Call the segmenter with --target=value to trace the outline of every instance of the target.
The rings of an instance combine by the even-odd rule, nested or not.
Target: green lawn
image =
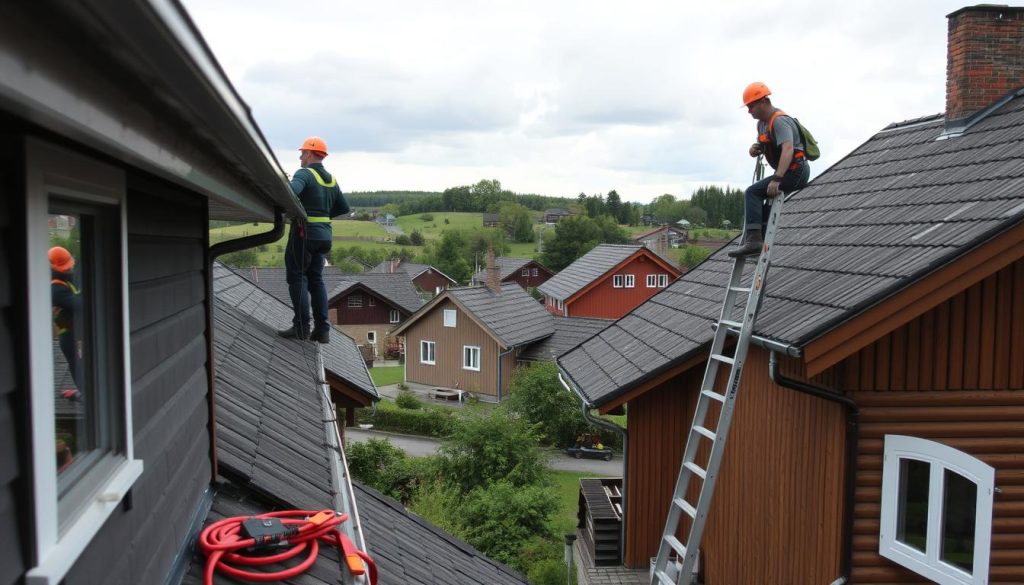
[[[374,367],[368,370],[374,383],[378,388],[380,387],[399,383],[404,381],[405,366]]]

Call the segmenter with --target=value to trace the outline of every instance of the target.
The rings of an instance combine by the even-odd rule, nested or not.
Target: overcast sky
[[[627,200],[646,202],[665,192],[684,198],[703,183],[746,187],[754,166],[746,151],[755,137],[754,122],[740,105],[742,90],[750,81],[763,80],[773,91],[773,103],[798,118],[815,133],[824,155],[812,168],[817,175],[890,122],[938,113],[944,110],[947,14],[967,4],[944,0],[777,1],[515,0],[383,0],[376,2],[249,0],[182,0],[255,117],[286,171],[298,168],[298,147],[307,135],[321,135],[332,150],[326,163],[347,190],[435,190],[494,178],[515,192],[567,196],[617,191]]]

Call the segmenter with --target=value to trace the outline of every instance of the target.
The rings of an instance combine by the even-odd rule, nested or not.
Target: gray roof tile
[[[643,246],[637,245],[601,244],[578,259],[547,281],[538,287],[541,292],[556,299],[565,300],[591,283],[640,250],[647,250]]]
[[[554,327],[554,334],[530,346],[519,355],[520,360],[552,361],[557,357],[588,339],[610,324],[611,320],[571,317],[555,317],[551,320]]]
[[[894,125],[882,131],[789,199],[775,245],[769,282],[755,333],[787,344],[803,345],[980,244],[1024,220],[1024,95],[1019,95],[957,138],[939,140],[944,124],[939,116]],[[731,263],[722,249],[632,312],[557,360],[587,399],[597,405],[608,402],[644,380],[700,351],[712,338],[711,325],[717,318]]]
[[[527,293],[517,283],[503,283],[500,296],[485,286],[448,289],[447,293],[485,324],[501,343],[507,347],[541,339],[554,334],[553,316],[535,299]]]
[[[417,294],[410,276],[404,272],[399,272],[386,274],[369,272],[357,273],[346,273],[334,266],[324,266],[323,277],[329,300],[355,286],[360,285],[394,307],[410,314],[416,311],[423,303]],[[254,267],[234,269],[234,271],[290,307],[291,303],[287,285],[285,269],[280,267]]]

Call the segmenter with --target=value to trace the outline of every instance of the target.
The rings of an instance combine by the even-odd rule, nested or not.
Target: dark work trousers
[[[750,185],[745,193],[745,229],[763,229],[763,224],[767,221],[770,211],[771,199],[767,198],[767,191],[772,175]],[[804,187],[808,182],[810,170],[809,165],[806,161],[800,161],[797,169],[787,171],[783,177],[780,187],[780,191],[787,194]]]
[[[308,240],[299,235],[300,228],[294,224],[290,230],[285,256],[286,278],[294,312],[293,325],[299,330],[309,333],[310,305],[312,305],[313,327],[317,330],[329,330],[327,303],[327,294],[322,275],[325,259],[331,248],[331,240]]]

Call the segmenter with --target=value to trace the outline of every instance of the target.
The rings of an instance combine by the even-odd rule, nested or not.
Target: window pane
[[[977,484],[956,473],[946,469],[944,473],[944,493],[942,537],[940,559],[971,573],[973,569],[977,493]]]
[[[49,215],[50,248],[48,252],[51,271],[50,283],[52,312],[56,446],[56,467],[59,475],[63,476],[71,470],[82,466],[87,454],[98,448],[100,441],[97,418],[98,406],[94,390],[94,375],[91,356],[94,351],[91,313],[85,309],[91,305],[92,288],[87,280],[93,263],[91,245],[82,238],[90,238],[91,222],[89,217],[73,213],[62,213]]]
[[[897,505],[897,528],[896,539],[901,542],[924,553],[926,549],[926,539],[927,531],[930,463],[911,459],[900,459],[900,490]]]

